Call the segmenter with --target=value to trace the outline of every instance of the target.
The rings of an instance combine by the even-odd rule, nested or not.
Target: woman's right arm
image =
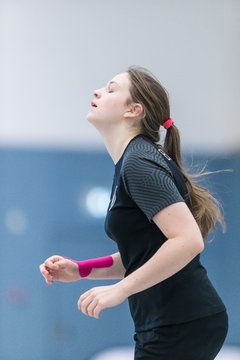
[[[113,260],[113,264],[109,267],[95,268],[93,267],[89,275],[85,277],[80,277],[79,269],[77,263],[71,260],[61,256],[55,255],[47,259],[44,263],[40,265],[40,271],[43,276],[45,280],[50,286],[54,281],[69,282],[77,281],[83,279],[95,280],[114,279],[120,279],[124,278],[125,269],[122,263],[121,257],[119,252],[118,252],[111,255]]]

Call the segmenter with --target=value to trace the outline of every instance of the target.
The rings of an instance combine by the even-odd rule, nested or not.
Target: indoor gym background
[[[206,162],[209,170],[231,169],[231,172],[215,174],[207,179],[207,184],[222,201],[228,229],[223,235],[219,228],[207,246],[202,258],[213,281],[228,307],[230,326],[225,348],[219,356],[229,360],[239,358],[240,334],[240,282],[240,244],[239,235],[240,213],[239,189],[240,177],[239,66],[240,4],[238,0],[182,0],[103,1],[63,0],[1,0],[0,5],[0,264],[0,315],[0,360],[60,360],[77,358],[81,360],[97,359],[97,354],[115,348],[111,355],[102,355],[101,359],[127,359],[127,348],[131,353],[133,328],[126,303],[116,308],[105,311],[99,321],[84,316],[77,311],[76,302],[81,293],[98,283],[85,281],[73,284],[58,284],[48,287],[41,278],[38,267],[45,258],[55,253],[77,258],[95,257],[115,251],[115,244],[105,236],[103,228],[104,213],[113,174],[113,165],[96,130],[86,122],[85,117],[95,88],[102,86],[113,76],[133,64],[145,66],[156,74],[169,91],[173,118],[181,132],[184,155],[187,165],[196,164],[201,168]]]

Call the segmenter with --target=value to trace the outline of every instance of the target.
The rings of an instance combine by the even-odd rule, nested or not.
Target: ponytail
[[[207,237],[208,233],[214,230],[218,221],[221,224],[223,229],[225,228],[225,224],[223,214],[222,214],[220,205],[217,199],[213,197],[209,191],[201,186],[197,184],[197,179],[209,174],[205,172],[200,172],[196,174],[190,174],[184,169],[182,160],[181,156],[180,141],[180,137],[178,129],[173,125],[167,130],[164,143],[163,149],[172,159],[176,163],[180,169],[185,179],[186,184],[188,192],[187,196],[190,201],[192,213],[199,227],[202,234],[203,238]]]

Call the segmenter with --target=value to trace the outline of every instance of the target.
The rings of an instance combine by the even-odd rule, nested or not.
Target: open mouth
[[[93,102],[91,102],[91,106],[93,107],[97,107],[97,105]]]

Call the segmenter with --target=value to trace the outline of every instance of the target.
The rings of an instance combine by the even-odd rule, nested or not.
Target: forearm
[[[113,262],[112,266],[108,267],[98,268],[92,268],[92,269],[89,275],[84,278],[86,279],[91,280],[95,280],[116,279],[123,279],[124,277],[125,271],[126,271],[122,263],[121,257],[119,252],[118,252],[111,255],[113,260]]]
[[[180,238],[168,239],[161,247],[145,264],[125,278],[119,282],[119,285],[126,294],[127,297],[151,287],[161,282],[170,277],[179,271],[184,267],[196,256],[203,250],[200,246],[189,246],[186,239]]]

